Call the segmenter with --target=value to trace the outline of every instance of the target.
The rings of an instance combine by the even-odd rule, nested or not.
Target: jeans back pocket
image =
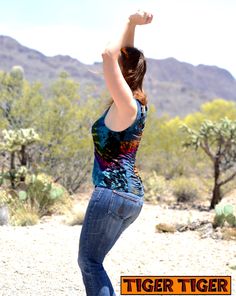
[[[143,198],[130,193],[122,192],[114,190],[112,192],[112,196],[111,203],[109,209],[109,213],[116,217],[120,219],[126,219],[134,215],[141,210],[143,203]]]

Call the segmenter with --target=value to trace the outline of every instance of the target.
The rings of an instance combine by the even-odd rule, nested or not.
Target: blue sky
[[[236,43],[235,39],[236,17],[236,0],[230,0],[102,0],[98,1],[89,0],[0,0],[0,35],[10,35],[24,45],[40,51],[49,56],[60,54],[67,54],[85,63],[92,63],[96,61],[101,61],[101,52],[107,42],[121,30],[123,22],[129,13],[139,9],[145,9],[155,14],[152,25],[137,27],[135,45],[144,51],[147,57],[159,59],[174,57],[181,61],[189,62],[195,65],[200,64],[215,65],[227,69],[236,77]]]

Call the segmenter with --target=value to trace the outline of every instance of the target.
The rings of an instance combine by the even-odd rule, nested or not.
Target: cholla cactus
[[[23,144],[24,146],[28,145],[40,140],[39,136],[32,127],[28,129],[10,130],[3,129],[5,130],[2,131],[3,137],[3,141],[4,142],[0,143],[1,150],[4,150],[10,152],[16,151],[20,151]]]
[[[28,156],[26,151],[26,147],[31,144],[35,142],[40,140],[39,136],[32,127],[28,129],[10,130],[2,130],[3,140],[0,144],[0,151],[5,151],[10,153],[10,168],[9,173],[5,174],[10,180],[12,188],[15,188],[15,182],[17,178],[24,182],[26,175],[27,171],[26,167],[27,167]],[[16,160],[15,156],[17,153],[20,163],[20,167],[17,171],[16,166]]]
[[[205,120],[201,125],[198,131],[194,130],[190,128],[184,124],[181,128],[188,136],[187,140],[182,144],[185,148],[189,147],[193,147],[196,149],[201,148],[207,155],[211,160],[213,165],[214,175],[214,187],[212,193],[212,198],[210,208],[211,209],[215,208],[215,205],[219,203],[223,196],[221,188],[227,183],[233,180],[236,176],[236,120],[231,120],[226,117],[216,122],[213,122],[209,120]],[[224,173],[227,173],[226,178]]]
[[[15,65],[17,66],[13,66],[10,72],[10,75],[14,78],[18,80],[23,80],[24,76],[24,70],[22,66]]]

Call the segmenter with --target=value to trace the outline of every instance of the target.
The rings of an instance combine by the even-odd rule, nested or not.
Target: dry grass
[[[71,210],[67,212],[65,217],[64,222],[67,225],[73,226],[76,225],[82,225],[83,223],[86,210],[86,207],[84,205],[80,204],[76,204]]]
[[[223,237],[223,239],[228,240],[236,240],[236,227],[224,227],[224,229],[222,229]]]
[[[10,218],[10,224],[14,226],[25,226],[34,225],[38,223],[39,221],[39,217],[37,213],[32,210],[21,207],[22,208],[18,208]]]

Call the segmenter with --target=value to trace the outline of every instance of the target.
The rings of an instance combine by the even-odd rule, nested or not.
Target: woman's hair
[[[123,76],[130,88],[132,92],[134,97],[141,102],[141,104],[146,106],[147,104],[147,97],[143,89],[142,84],[143,86],[143,81],[146,71],[146,61],[144,55],[141,51],[134,47],[123,47],[120,51],[120,55],[118,60]],[[112,98],[107,102],[106,106],[107,108],[111,106],[113,102]]]
[[[123,47],[120,51],[121,53],[119,57],[119,64],[124,78],[131,89],[135,98],[139,100],[143,105],[147,105],[147,99],[146,95],[143,90],[143,81],[146,71],[146,61],[144,55],[141,51],[134,47]]]

